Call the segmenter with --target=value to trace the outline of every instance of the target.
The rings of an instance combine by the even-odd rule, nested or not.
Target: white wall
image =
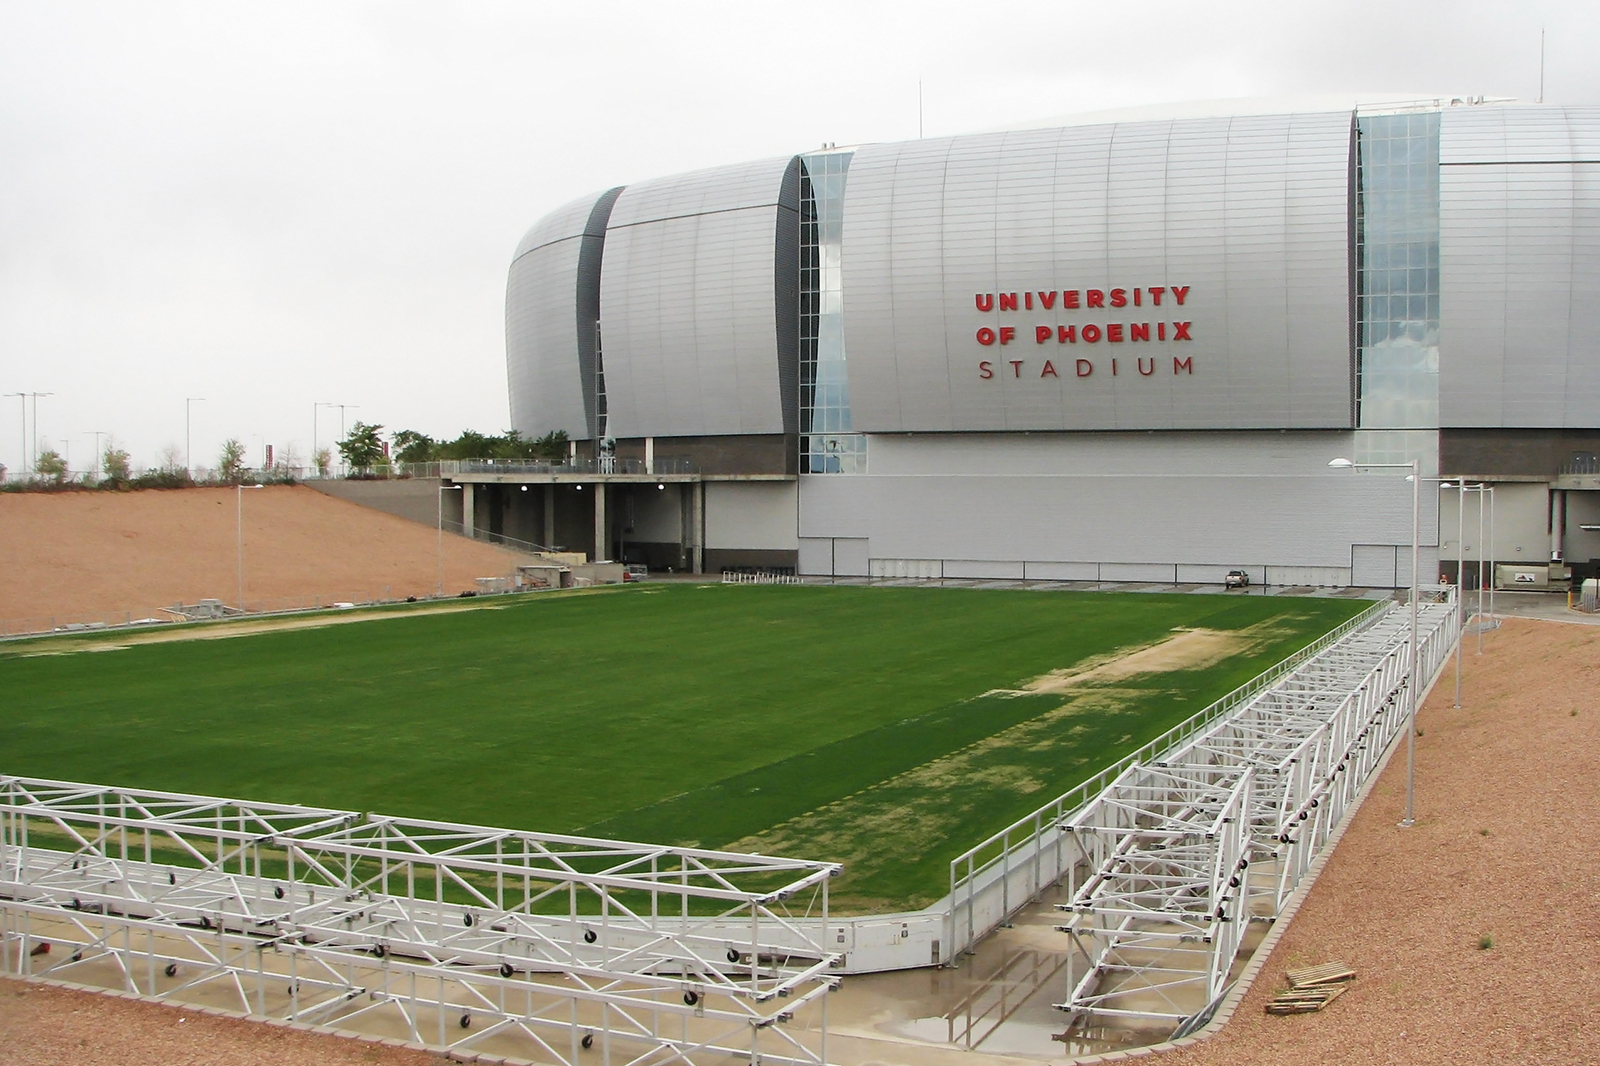
[[[800,535],[813,550],[801,553],[802,572],[815,572],[826,540],[864,541],[869,560],[903,560],[917,563],[868,564],[876,573],[921,570],[925,561],[940,561],[944,576],[1132,580],[1206,580],[1231,567],[1246,567],[1259,577],[1275,568],[1274,583],[1340,584],[1348,579],[1354,545],[1378,546],[1362,556],[1363,567],[1394,576],[1398,550],[1409,573],[1412,487],[1400,473],[1329,470],[1327,459],[1352,452],[1350,433],[1260,434],[926,436],[870,438],[868,475],[813,475],[800,479]],[[1437,504],[1430,484],[1424,484],[1421,520],[1425,574],[1436,556]]]
[[[705,503],[706,517],[705,546],[712,549],[797,550],[799,546],[797,531],[797,487],[794,481],[770,482],[713,482],[705,482]]]

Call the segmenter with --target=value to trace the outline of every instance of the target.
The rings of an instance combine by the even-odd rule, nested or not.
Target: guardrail
[[[1060,870],[1044,871],[1045,849],[1040,840],[1054,825],[1093,798],[1130,765],[1146,762],[1255,696],[1354,631],[1363,628],[1394,607],[1393,601],[1381,600],[1246,683],[1088,779],[951,860],[948,944],[949,957],[969,948],[1027,904],[1040,889],[1060,876]],[[1034,864],[1033,891],[1015,900],[1011,899],[1012,862],[1021,854]],[[997,893],[998,907],[987,898]],[[965,921],[957,919],[960,911],[965,911]]]
[[[488,543],[504,547],[527,554],[539,555],[565,551],[563,548],[546,546],[476,527],[469,530],[462,522],[446,520],[440,523],[441,528],[445,531],[484,543]]]

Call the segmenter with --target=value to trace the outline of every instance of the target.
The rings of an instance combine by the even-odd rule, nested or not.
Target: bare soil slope
[[[0,620],[53,617],[61,624],[129,613],[134,618],[153,616],[160,607],[212,597],[233,605],[237,600],[236,491],[225,487],[112,493],[0,494]],[[439,578],[436,531],[423,525],[331,497],[302,486],[275,486],[243,492],[245,602],[253,608],[283,608],[312,597],[353,600],[433,594]],[[473,587],[476,577],[509,575],[516,557],[502,549],[446,534],[444,580],[449,594]]]

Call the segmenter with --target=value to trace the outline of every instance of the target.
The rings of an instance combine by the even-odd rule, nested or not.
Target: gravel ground
[[[1483,657],[1474,656],[1475,636],[1465,642],[1463,708],[1453,709],[1453,668],[1447,667],[1418,721],[1415,828],[1397,828],[1404,806],[1405,758],[1397,752],[1232,1022],[1214,1038],[1158,1058],[1162,1066],[1247,1065],[1260,1063],[1571,1064],[1600,1062],[1600,910],[1600,831],[1593,816],[1600,761],[1600,629],[1513,618],[1486,636]],[[1345,961],[1360,973],[1350,991],[1320,1014],[1281,1017],[1264,1015],[1263,1003],[1282,986],[1286,967]]]
[[[163,1006],[4,979],[0,981],[0,1066],[288,1066],[440,1066],[444,1059],[422,1052],[376,1046],[344,1038],[303,1032]]]
[[[1452,709],[1453,675],[1448,667],[1420,718],[1416,826],[1403,831],[1404,752],[1393,759],[1232,1022],[1218,1036],[1153,1060],[1169,1066],[1339,1063],[1476,1064],[1600,1063],[1600,909],[1600,829],[1592,816],[1600,762],[1600,628],[1514,618],[1486,637],[1483,657],[1466,654],[1463,709]],[[358,1063],[437,1064],[431,1056],[99,996],[0,980],[0,1066],[135,1064],[232,1066]],[[1320,1015],[1267,1017],[1262,1004],[1281,986],[1284,968],[1338,960],[1360,972],[1351,990]],[[931,1058],[902,1043],[884,1060],[914,1062]],[[965,1053],[965,1062],[997,1061],[981,1053]]]

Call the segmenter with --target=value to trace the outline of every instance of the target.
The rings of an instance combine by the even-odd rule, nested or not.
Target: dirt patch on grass
[[[500,610],[513,606],[515,602],[469,599],[417,606],[368,608],[300,616],[291,615],[196,624],[118,634],[115,638],[48,637],[38,642],[25,642],[9,648],[0,644],[0,656],[33,657],[123,650],[140,645],[187,641],[224,639],[274,632],[314,629],[346,624],[379,620],[391,620],[476,610]],[[602,588],[551,591],[524,595],[537,595],[541,600],[607,592]]]
[[[831,897],[840,913],[927,906],[936,896],[882,899],[855,894],[850,883],[864,881],[881,868],[914,862],[922,856],[928,841],[953,838],[955,828],[981,805],[993,805],[997,796],[1036,797],[1034,803],[1050,799],[1058,782],[1046,780],[1047,772],[1067,763],[1049,758],[1051,754],[1072,746],[1072,739],[1085,729],[1067,724],[1068,719],[1091,714],[1102,716],[1128,713],[1151,694],[1146,690],[1098,689],[1081,693],[1046,713],[756,834],[725,845],[730,850],[777,854],[807,854],[845,863],[846,873]]]
[[[1218,630],[1203,628],[1181,628],[1154,644],[1121,648],[1039,676],[1026,682],[1019,689],[995,690],[985,695],[1064,693],[1080,686],[1113,683],[1138,676],[1177,671],[1205,669],[1236,655],[1246,654],[1283,634],[1279,621],[1274,618],[1240,630]]]

